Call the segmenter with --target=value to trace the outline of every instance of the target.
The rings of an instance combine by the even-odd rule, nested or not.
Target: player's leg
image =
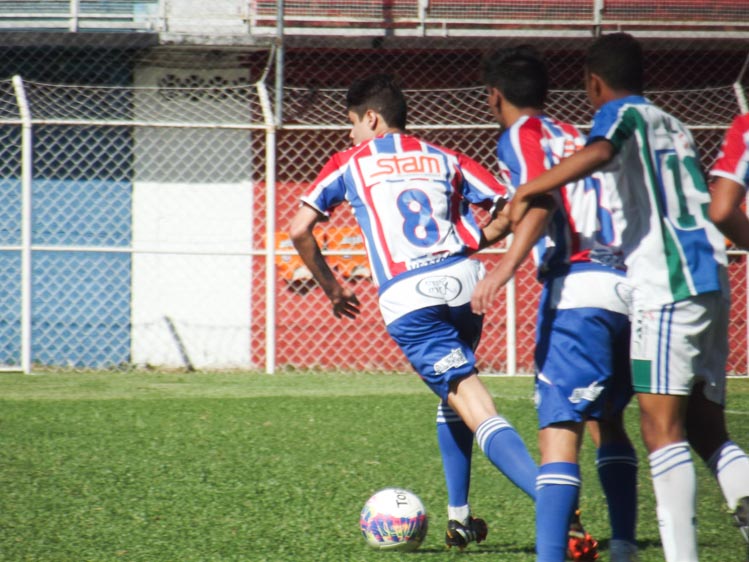
[[[717,480],[726,502],[745,541],[749,546],[749,457],[737,444],[730,439],[727,433],[723,406],[707,398],[705,394],[705,383],[700,383],[695,388],[690,398],[687,417],[687,433],[689,441],[695,451],[705,462]]]
[[[612,562],[626,561],[635,559],[637,550],[636,539],[636,532],[638,497],[637,490],[638,463],[636,453],[624,427],[623,417],[621,413],[610,419],[595,423],[600,435],[596,455],[596,465],[600,483],[607,501],[611,534],[609,551]]]
[[[475,373],[467,377],[451,373],[446,376],[451,381],[447,402],[475,434],[480,448],[493,464],[515,484],[531,497],[535,499],[535,477],[537,468],[518,432],[507,420],[498,414],[493,398],[484,385]],[[452,306],[447,307],[449,324],[455,328],[458,338],[462,345],[474,350],[479,342],[483,318],[473,313],[470,308],[470,304],[458,305],[455,301],[451,301]],[[465,289],[469,294],[474,287],[470,283],[477,280],[479,276],[464,279]]]
[[[577,506],[581,481],[578,460],[578,451],[586,419],[590,416],[598,418],[606,417],[611,399],[610,393],[614,376],[614,335],[627,330],[628,322],[626,315],[596,308],[555,309],[543,307],[543,297],[537,329],[536,363],[538,370],[536,377],[536,390],[542,458],[537,488],[537,523],[536,546],[540,560],[562,560],[567,546],[575,559],[592,560],[597,558],[597,543],[583,532],[582,540],[570,533],[568,542],[567,526]],[[619,409],[623,408],[631,395],[631,390],[621,398]]]
[[[707,464],[716,478],[728,506],[749,549],[749,457],[729,436],[724,411],[726,395],[725,366],[728,354],[728,330],[730,302],[716,293],[705,297],[711,318],[710,329],[703,334],[700,343],[700,349],[710,350],[698,356],[695,362],[695,371],[699,379],[691,393],[687,414],[687,435],[690,443],[697,453]]]
[[[536,542],[537,562],[562,562],[567,554],[569,524],[574,512],[577,508],[581,483],[580,470],[577,457],[584,426],[583,422],[567,422],[550,425],[539,431],[539,444],[541,452],[541,461],[537,483],[536,516]]]
[[[473,374],[452,382],[447,400],[451,408],[459,414],[469,428],[474,431],[480,448],[490,461],[517,486],[535,500],[535,490],[537,467],[520,435],[510,422],[498,414],[491,395],[477,375]]]
[[[658,523],[666,561],[697,562],[696,520],[696,475],[686,434],[686,417],[690,391],[694,382],[694,366],[706,351],[699,348],[700,336],[710,330],[711,310],[706,304],[705,294],[661,307],[634,306],[632,322],[632,346],[631,351],[633,382],[640,409],[641,434],[648,453],[648,457],[657,506]]]
[[[461,418],[444,400],[438,407],[437,426],[438,441],[442,457],[443,467],[448,493],[448,520],[445,536],[445,543],[448,548],[456,547],[463,549],[471,542],[481,543],[486,538],[488,531],[486,523],[483,519],[473,517],[469,502],[471,458],[474,434]],[[483,318],[477,315],[467,313],[460,307],[456,310],[448,308],[450,322],[458,332],[458,336],[471,350],[475,350],[480,338]]]
[[[472,517],[469,501],[470,475],[474,434],[458,415],[444,401],[438,405],[437,418],[437,437],[442,459],[448,499],[448,526],[446,534],[446,545],[464,547],[470,542],[482,542],[486,536],[486,526],[483,521]]]
[[[448,520],[445,533],[445,543],[448,548],[456,547],[462,549],[472,542],[480,543],[487,538],[488,530],[485,520],[473,516],[469,503],[470,474],[474,434],[457,413],[452,410],[447,403],[441,402],[438,408],[437,423],[438,442],[441,453],[448,496]]]
[[[537,468],[520,437],[511,425],[498,415],[491,396],[475,374],[475,357],[472,349],[479,337],[472,338],[467,335],[465,326],[471,326],[474,333],[481,325],[481,318],[470,311],[469,299],[457,310],[446,305],[429,306],[410,311],[387,324],[391,336],[401,348],[426,384],[462,418],[469,430],[474,431],[483,422],[493,422],[485,424],[482,434],[488,437],[478,442],[492,444],[484,449],[495,465],[519,479],[516,483],[527,493],[533,494]],[[447,468],[446,477],[453,481],[466,482],[470,475],[454,465]],[[485,528],[468,529],[474,532],[468,538],[477,541],[487,533]],[[392,308],[399,303],[387,301],[384,306]],[[447,439],[443,444],[448,447],[456,445]],[[470,525],[475,519],[470,517],[463,522]],[[470,286],[470,279],[460,285],[465,288]],[[461,321],[461,332],[455,325]],[[500,434],[502,439],[495,439],[495,434]],[[472,381],[466,385],[461,384],[466,380]],[[383,307],[383,295],[379,301]],[[470,389],[463,392],[459,388]]]
[[[597,436],[596,465],[600,483],[607,501],[611,534],[609,552],[612,562],[626,562],[636,559],[637,548],[636,541],[636,532],[638,497],[637,489],[638,463],[635,449],[624,427],[624,410],[633,396],[631,372],[629,366],[630,326],[628,321],[619,325],[613,336],[612,365],[613,377],[607,388],[605,413],[598,421],[588,423],[590,433],[590,425],[595,425]]]
[[[468,499],[474,434],[458,415],[443,401],[438,406],[436,424],[438,445],[440,450],[446,482],[448,498],[448,511],[451,519],[465,520],[470,514]]]
[[[667,562],[697,562],[696,523],[696,475],[684,429],[687,398],[682,396],[672,396],[640,393],[638,397],[641,416],[641,433],[647,449],[651,475],[656,499],[658,523],[665,556]]]

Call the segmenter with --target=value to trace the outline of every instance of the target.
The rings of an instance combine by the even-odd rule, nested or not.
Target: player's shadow
[[[526,545],[519,545],[516,543],[498,543],[487,544],[485,543],[480,545],[471,545],[467,548],[463,550],[456,548],[449,549],[445,548],[421,548],[411,553],[417,555],[420,553],[424,554],[447,553],[453,553],[460,556],[472,556],[491,555],[494,561],[496,555],[503,554],[522,554],[535,555],[535,545],[531,543]]]
[[[661,548],[661,544],[660,540],[652,539],[638,539],[637,542],[638,550],[643,551],[650,548]],[[599,541],[599,552],[608,552],[610,547],[610,539],[603,539]]]
[[[502,553],[507,554],[522,554],[535,555],[535,544],[519,545],[516,543],[493,543],[487,544],[485,543],[480,545],[472,545],[462,551],[456,548],[451,549],[443,548],[421,548],[411,554],[416,555],[420,553],[427,554],[454,552],[462,556],[469,555],[479,556],[483,554],[497,555]],[[639,550],[643,551],[652,548],[661,548],[660,541],[653,539],[637,540]],[[604,539],[599,542],[599,552],[607,554],[609,550],[609,539]]]

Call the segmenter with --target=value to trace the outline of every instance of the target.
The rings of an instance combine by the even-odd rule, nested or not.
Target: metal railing
[[[155,31],[164,28],[163,15],[160,11],[164,7],[164,3],[157,0],[122,0],[106,2],[90,0],[46,0],[42,1],[3,1],[0,12],[0,29],[17,31],[28,30],[52,30],[76,32],[83,31]]]
[[[0,30],[119,31],[166,33],[195,33],[197,29],[209,34],[255,37],[276,36],[280,13],[285,34],[350,36],[369,35],[446,37],[484,36],[500,32],[505,36],[528,36],[542,31],[560,36],[579,37],[600,29],[622,29],[656,37],[664,36],[742,38],[749,37],[749,4],[743,0],[719,0],[706,4],[698,0],[664,0],[657,2],[638,0],[572,0],[565,2],[548,1],[496,0],[490,2],[471,0],[226,0],[208,3],[174,3],[167,0],[124,0],[104,2],[96,0],[44,0],[40,1],[5,1],[0,12]]]

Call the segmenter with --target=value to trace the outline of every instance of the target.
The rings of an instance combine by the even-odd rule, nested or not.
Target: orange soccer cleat
[[[567,555],[570,560],[584,562],[594,561],[599,558],[598,543],[584,528],[580,520],[580,510],[578,509],[574,513],[570,523],[568,538],[568,548]]]

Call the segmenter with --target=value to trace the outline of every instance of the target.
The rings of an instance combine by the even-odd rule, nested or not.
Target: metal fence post
[[[31,289],[32,279],[31,256],[32,234],[31,222],[32,218],[32,190],[33,142],[31,118],[31,114],[21,76],[15,75],[12,80],[22,122],[21,163],[21,184],[22,188],[21,207],[21,369],[26,374],[31,374],[31,339],[32,335],[31,324],[32,317],[31,302]]]
[[[276,277],[275,254],[276,202],[276,131],[275,120],[268,92],[264,82],[260,81],[257,85],[257,89],[263,111],[266,128],[265,144],[266,156],[266,243],[265,253],[266,287],[266,373],[272,375],[275,371],[276,349]]]
[[[69,32],[77,32],[79,29],[79,16],[80,0],[70,0]]]

